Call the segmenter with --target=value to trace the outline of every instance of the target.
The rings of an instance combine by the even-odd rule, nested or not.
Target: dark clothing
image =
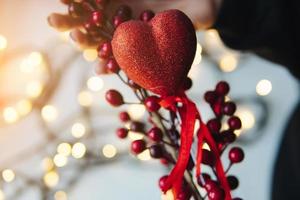
[[[300,52],[299,48],[300,44],[300,0],[224,0],[217,20],[214,26],[218,31],[222,39],[227,46],[234,49],[245,51],[250,51],[269,60],[280,64],[288,68],[296,78],[300,79]],[[273,183],[272,200],[300,200],[300,103],[289,122],[285,131],[276,163],[273,174]]]

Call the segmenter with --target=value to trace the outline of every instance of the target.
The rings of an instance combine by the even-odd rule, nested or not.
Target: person
[[[201,29],[215,28],[218,32],[225,45],[233,49],[244,51],[249,51],[270,61],[280,64],[285,67],[299,80],[300,78],[300,59],[299,52],[300,41],[298,23],[300,19],[300,1],[294,0],[225,0],[124,0],[110,0],[110,7],[112,10],[121,4],[126,4],[132,7],[135,15],[146,9],[150,9],[156,12],[175,8],[183,11],[191,18],[196,28]],[[272,200],[300,199],[300,158],[300,101],[297,107],[290,119],[286,128],[277,159],[273,172]],[[71,33],[72,38],[76,41],[83,47],[94,46],[96,42],[90,40],[85,34],[78,29],[79,22],[66,15],[54,13],[48,17],[50,25],[60,30],[73,29]],[[67,0],[61,0],[63,3]]]

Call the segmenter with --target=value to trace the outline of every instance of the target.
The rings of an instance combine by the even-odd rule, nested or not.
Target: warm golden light
[[[117,151],[116,147],[110,144],[107,144],[103,147],[102,151],[103,155],[108,158],[111,158],[115,157],[116,153],[117,155]]]
[[[174,196],[172,190],[168,190],[164,195],[164,192],[161,196],[161,200],[174,200]]]
[[[197,47],[194,59],[192,66],[195,65],[201,64],[200,63],[202,59],[202,54],[201,56],[202,52],[202,46],[198,43],[197,42]]]
[[[3,117],[5,122],[8,123],[12,123],[16,122],[19,118],[19,116],[15,108],[11,107],[6,107],[3,111]]]
[[[54,164],[58,167],[62,167],[66,165],[68,160],[67,157],[61,154],[56,154],[53,159]]]
[[[44,175],[43,180],[46,186],[52,188],[50,187],[54,187],[58,184],[59,180],[59,176],[58,173],[54,171],[49,171],[51,172],[48,172]]]
[[[72,148],[70,144],[68,143],[60,143],[57,147],[57,153],[63,155],[63,156],[67,156],[71,155]]]
[[[58,112],[56,108],[57,107],[55,107],[52,105],[47,105],[43,107],[41,111],[42,116],[45,121],[50,122],[55,121],[58,116]]]
[[[95,76],[91,77],[87,80],[87,87],[92,91],[99,91],[103,88],[104,84],[103,80],[99,77]]]
[[[55,200],[67,200],[68,198],[66,192],[62,191],[57,191],[54,195]]]
[[[54,164],[52,159],[48,157],[47,157],[43,159],[42,163],[42,167],[44,171],[49,171],[53,169],[54,168]]]
[[[202,149],[205,149],[209,151],[211,150],[208,144],[207,143],[203,143]]]
[[[15,108],[13,107],[6,107],[5,109],[4,107],[3,113],[3,117],[5,122],[8,123],[12,123],[16,122],[19,118],[18,114]]]
[[[26,87],[26,94],[29,95],[27,96],[31,98],[35,98],[37,97],[41,94],[43,87],[42,83],[38,81],[32,81],[28,83]]]
[[[247,109],[240,109],[242,110],[238,110],[237,115],[238,116],[239,116],[242,122],[242,129],[251,129],[255,124],[255,118],[254,113]]]
[[[85,49],[83,52],[83,56],[86,61],[91,62],[95,61],[97,59],[98,53],[96,49]]]
[[[7,41],[5,37],[1,35],[0,36],[0,51],[5,49],[7,46]]]
[[[76,138],[80,138],[84,136],[86,132],[86,130],[85,126],[81,123],[77,123],[73,124],[73,125],[71,129],[71,132],[72,136]]]
[[[137,155],[137,158],[143,161],[146,161],[151,160],[151,157],[149,149],[144,150],[142,153],[141,153]]]
[[[85,154],[86,152],[86,148],[84,144],[82,143],[75,143],[72,148],[72,156],[77,159],[78,159],[82,158]]]
[[[219,64],[221,70],[225,72],[231,72],[235,70],[237,66],[237,60],[235,56],[230,54],[229,54],[222,56],[222,57]]]
[[[91,106],[91,105],[93,102],[93,98],[92,94],[88,91],[81,91],[78,96],[77,98],[78,102],[81,106],[85,106],[86,107]]]
[[[14,170],[9,169],[5,169],[4,171],[3,169],[2,176],[4,181],[7,182],[11,182],[15,179],[15,175],[13,171]]]
[[[257,83],[256,88],[256,90],[257,94],[261,96],[265,96],[269,94],[272,90],[272,84],[269,80],[263,79],[265,80],[261,80]]]
[[[144,138],[144,135],[140,133],[132,131],[128,131],[128,136],[130,140],[134,141],[135,140],[139,140]]]
[[[128,111],[129,115],[133,118],[131,119],[137,120],[141,119],[144,115],[146,111],[145,106],[143,105],[138,104],[136,105],[131,105],[128,107]]]
[[[28,114],[32,109],[32,103],[28,100],[19,100],[21,101],[17,102],[16,107],[16,109],[19,115],[24,116]]]

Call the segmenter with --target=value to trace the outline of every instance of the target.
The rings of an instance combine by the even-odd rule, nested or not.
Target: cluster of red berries
[[[221,154],[229,144],[235,141],[236,137],[233,131],[240,129],[242,125],[240,118],[234,115],[236,108],[236,104],[231,101],[225,101],[225,97],[229,92],[230,88],[227,82],[221,81],[216,86],[215,90],[206,92],[204,96],[205,101],[210,105],[212,109],[215,114],[215,118],[212,119],[207,122],[207,126],[210,132],[213,136],[215,140],[218,145]],[[207,195],[210,200],[223,200],[225,196],[224,190],[220,186],[219,180],[214,180],[210,175],[206,173],[202,173],[198,180],[199,186],[204,188],[207,192]],[[244,158],[244,154],[243,150],[239,147],[234,147],[229,150],[228,157],[230,161],[230,165],[226,171],[227,172],[233,164],[240,163]],[[202,164],[209,165],[214,171],[215,169],[216,159],[214,154],[210,150],[203,149]],[[238,180],[235,176],[229,175],[227,179],[230,189],[233,190],[237,188],[239,184]],[[227,123],[229,128],[226,130],[222,130],[222,122],[227,119]],[[234,200],[238,200],[241,198],[234,198]]]
[[[129,131],[136,132],[143,134],[146,136],[147,140],[143,139],[138,140],[134,140],[131,144],[131,152],[135,155],[139,154],[148,149],[150,154],[152,158],[159,159],[161,159],[162,163],[164,164],[168,163],[166,154],[167,152],[164,147],[163,142],[163,132],[157,127],[153,127],[149,130],[146,133],[145,129],[145,125],[141,122],[137,121],[132,121],[128,113],[126,112],[120,112],[119,117],[119,118],[123,123],[127,123],[129,124],[128,128],[123,127],[116,130],[116,134],[120,139],[124,139],[127,138],[128,134]]]
[[[95,40],[99,39],[100,43],[98,47],[98,56],[106,62],[104,68],[98,69],[96,71],[101,74],[106,73],[118,73],[120,70],[120,68],[113,56],[112,51],[111,40],[114,30],[122,23],[131,19],[132,19],[132,11],[130,7],[126,5],[120,5],[116,10],[113,16],[109,13],[104,11],[109,2],[106,0],[83,0],[77,1],[73,0],[65,0],[68,5],[69,15],[75,18],[79,18],[83,21],[82,25],[87,34]],[[155,16],[154,12],[148,10],[144,10],[140,15],[140,20],[144,21],[148,21]],[[105,39],[105,41],[102,40]]]
[[[78,1],[72,0],[64,0],[68,5],[69,13],[72,17],[81,19],[83,28],[89,36],[96,40],[101,38],[102,40],[97,50],[99,58],[105,61],[105,67],[97,72],[102,73],[110,73],[119,74],[120,68],[112,53],[111,38],[115,29],[122,23],[133,18],[131,8],[125,5],[118,6],[113,16],[105,11],[105,7],[110,3],[106,0],[82,0]],[[207,121],[207,127],[218,145],[221,155],[227,146],[236,140],[235,131],[241,128],[242,124],[240,119],[234,115],[236,110],[236,104],[231,101],[226,101],[226,96],[229,92],[230,88],[227,82],[221,81],[216,86],[215,90],[206,92],[204,96],[205,101],[210,105],[216,117]],[[153,126],[147,131],[144,123],[132,120],[127,112],[120,112],[119,117],[122,122],[130,125],[117,129],[116,133],[119,138],[123,139],[127,138],[129,131],[141,133],[145,135],[144,139],[136,140],[131,143],[131,152],[135,155],[139,154],[148,149],[151,156],[156,159],[160,159],[163,164],[174,163],[173,159],[166,148],[166,144],[178,150],[178,144],[179,134],[174,123],[166,134],[170,134],[169,137],[175,137],[171,143],[164,141],[166,135],[161,129],[157,127],[149,120]],[[197,181],[200,187],[203,187],[207,192],[208,199],[213,200],[224,200],[225,194],[217,178],[203,172]],[[139,99],[149,113],[157,113],[161,107],[159,103],[160,98],[156,96],[141,95]],[[106,92],[105,97],[108,102],[113,106],[117,107],[126,104],[122,95],[119,91],[112,89]],[[226,173],[233,164],[241,162],[244,158],[244,154],[242,149],[238,147],[234,147],[229,150],[228,157],[230,161],[230,165],[226,171]],[[203,149],[202,164],[210,166],[215,171],[216,157],[210,150]],[[184,180],[183,189],[176,200],[189,200],[192,194],[191,189]],[[234,176],[228,174],[227,179],[231,190],[237,189],[239,183],[238,179]],[[155,15],[151,10],[146,10],[140,14],[139,20],[148,21],[152,19]],[[128,78],[127,81],[123,81],[136,92],[142,90],[138,85]],[[189,90],[192,86],[192,80],[187,77],[182,86],[181,90]],[[162,176],[159,181],[159,185],[162,189],[168,176]],[[194,167],[194,161],[190,158],[187,170],[192,171]],[[222,124],[226,122],[229,128],[223,131]],[[234,200],[240,200],[240,198],[234,198]]]

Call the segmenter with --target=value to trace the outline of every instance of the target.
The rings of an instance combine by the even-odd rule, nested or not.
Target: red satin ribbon
[[[165,108],[169,109],[175,112],[178,111],[181,119],[181,141],[177,163],[167,178],[165,187],[161,189],[165,192],[172,188],[176,200],[181,190],[183,178],[190,156],[191,147],[193,142],[193,138],[196,119],[200,121],[200,128],[197,135],[198,137],[198,144],[196,166],[196,174],[198,178],[201,172],[202,148],[203,142],[206,141],[210,147],[216,158],[216,170],[218,178],[225,192],[226,200],[232,200],[229,187],[220,158],[220,154],[216,144],[209,131],[204,122],[202,122],[201,117],[199,113],[195,104],[190,100],[187,97],[184,93],[177,96],[172,96],[166,97],[161,100],[160,105]],[[181,107],[176,106],[177,103],[182,103]]]

